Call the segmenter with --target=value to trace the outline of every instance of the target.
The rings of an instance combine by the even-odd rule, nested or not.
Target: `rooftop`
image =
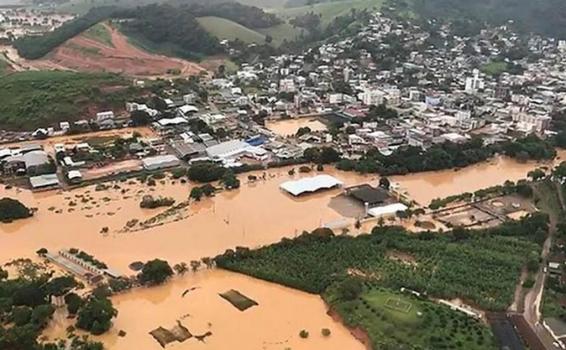
[[[294,196],[298,196],[305,193],[310,193],[315,192],[322,189],[328,189],[332,188],[336,186],[342,186],[343,182],[329,175],[318,175],[318,176],[303,178],[299,180],[283,182],[279,187]]]

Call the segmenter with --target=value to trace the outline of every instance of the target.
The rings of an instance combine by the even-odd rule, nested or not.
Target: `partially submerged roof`
[[[382,188],[375,188],[369,185],[366,184],[347,189],[347,192],[350,196],[363,203],[367,203],[370,205],[378,204],[379,203],[383,203],[389,196],[388,192]]]
[[[30,180],[29,178],[31,184],[34,189],[41,188],[56,186],[59,186],[59,182],[58,178],[56,174],[47,174],[38,176],[30,177]]]
[[[298,180],[285,182],[280,185],[280,188],[295,196],[300,195],[304,193],[310,193],[315,192],[322,189],[329,189],[334,187],[343,185],[343,182],[329,175],[318,175],[318,176],[303,178]]]
[[[395,204],[391,204],[383,206],[372,208],[368,210],[368,214],[374,217],[378,217],[394,215],[395,214],[399,211],[404,211],[409,208],[405,205],[401,203],[393,203]]]

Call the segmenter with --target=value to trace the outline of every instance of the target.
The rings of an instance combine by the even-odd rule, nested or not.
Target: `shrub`
[[[331,335],[331,333],[330,329],[326,328],[324,328],[321,330],[321,334],[325,337],[327,337]]]
[[[175,200],[171,198],[167,197],[160,197],[154,198],[153,196],[149,195],[145,195],[140,203],[140,207],[148,209],[146,208],[152,209],[160,207],[169,206],[173,205],[175,202]]]
[[[309,333],[308,331],[303,329],[303,330],[300,331],[299,336],[304,339],[307,339],[309,337]]]

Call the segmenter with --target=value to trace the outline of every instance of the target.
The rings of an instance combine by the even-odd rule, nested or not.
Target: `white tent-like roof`
[[[293,195],[294,196],[298,196],[304,193],[310,193],[315,192],[322,189],[329,189],[336,186],[342,186],[343,182],[329,175],[320,175],[312,177],[304,178],[294,181],[288,181],[281,184],[280,188]]]
[[[374,217],[379,218],[379,217],[395,215],[398,211],[404,211],[409,208],[405,205],[401,203],[394,203],[388,205],[372,208],[368,210],[368,214]]]

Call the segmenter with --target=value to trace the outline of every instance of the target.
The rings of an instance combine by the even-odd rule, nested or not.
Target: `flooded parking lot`
[[[325,124],[317,118],[293,118],[295,119],[273,120],[267,120],[265,126],[276,134],[283,137],[293,135],[295,135],[300,128],[308,127],[312,131],[319,131],[328,130]]]

